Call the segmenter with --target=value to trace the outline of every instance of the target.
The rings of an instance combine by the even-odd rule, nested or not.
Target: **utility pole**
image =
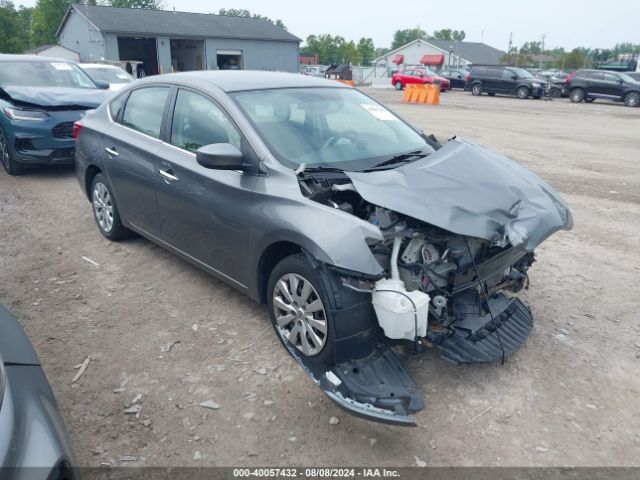
[[[512,61],[511,59],[512,57],[512,44],[513,34],[511,31],[509,39],[508,49],[507,53],[510,60],[509,62],[511,65]],[[516,58],[516,62],[517,64],[517,60]]]
[[[544,52],[545,40],[546,36],[544,33],[542,36],[541,49],[541,53],[540,58],[539,67],[542,71],[543,60]]]

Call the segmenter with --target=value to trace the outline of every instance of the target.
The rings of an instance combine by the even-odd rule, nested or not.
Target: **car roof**
[[[8,54],[0,54],[0,61],[31,61],[54,62],[77,63],[63,58],[50,57],[35,55]]]
[[[337,81],[304,75],[291,73],[259,71],[233,70],[225,70],[223,71],[196,71],[167,74],[147,77],[138,81],[138,84],[171,83],[179,83],[202,88],[209,86],[215,86],[226,92],[286,88],[303,88],[322,87],[351,88]]]

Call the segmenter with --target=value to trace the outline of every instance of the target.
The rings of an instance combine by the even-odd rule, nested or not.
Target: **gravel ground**
[[[99,233],[71,169],[43,169],[13,179],[0,171],[0,301],[14,309],[36,347],[65,417],[81,465],[122,464],[172,466],[197,465],[342,465],[413,466],[420,460],[429,465],[589,466],[640,465],[640,304],[640,111],[612,103],[572,104],[566,100],[542,101],[479,97],[460,92],[443,93],[440,107],[401,104],[401,92],[371,89],[372,94],[441,139],[459,135],[509,155],[545,178],[564,195],[574,214],[575,229],[556,234],[538,249],[538,261],[531,270],[531,288],[522,296],[533,308],[537,322],[529,341],[504,364],[451,366],[431,350],[408,363],[425,396],[426,408],[417,415],[418,428],[406,429],[376,424],[347,415],[333,405],[286,354],[273,334],[266,309],[142,238],[110,244]],[[92,361],[79,381],[72,384],[75,368],[89,355]],[[140,416],[123,412],[140,393]],[[220,404],[218,411],[197,406],[208,399]]]

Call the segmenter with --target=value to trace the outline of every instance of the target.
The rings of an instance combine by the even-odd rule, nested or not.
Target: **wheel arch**
[[[267,304],[267,290],[269,278],[276,265],[285,258],[289,256],[303,251],[303,247],[295,242],[287,240],[279,240],[266,247],[260,256],[257,267],[256,287],[259,300],[262,304]]]
[[[101,169],[95,165],[91,164],[85,169],[84,179],[85,193],[90,202],[91,200],[91,188],[93,180],[98,173],[103,173]]]

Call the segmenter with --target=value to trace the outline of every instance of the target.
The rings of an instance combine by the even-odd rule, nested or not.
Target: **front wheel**
[[[561,90],[558,88],[552,87],[549,92],[549,97],[554,98],[560,98],[562,94]]]
[[[403,86],[401,82],[400,81],[396,81],[394,85],[395,89],[398,91],[402,90],[403,88]]]
[[[19,163],[14,160],[8,140],[3,130],[0,127],[0,159],[5,170],[9,175],[15,176],[19,175],[23,173],[25,168],[22,164]]]
[[[516,90],[516,94],[519,99],[526,99],[529,97],[530,93],[529,89],[527,87],[521,86]]]
[[[91,198],[93,209],[94,217],[101,233],[110,240],[117,241],[126,238],[129,232],[122,223],[111,188],[105,176],[101,172],[93,178],[91,190]]]
[[[481,84],[477,83],[475,84],[473,84],[472,87],[471,91],[474,96],[478,96],[482,95],[482,93],[483,89]]]
[[[586,95],[584,89],[580,88],[575,88],[571,90],[570,94],[570,98],[571,102],[577,103],[581,102],[585,99]]]
[[[624,102],[626,106],[631,107],[636,107],[640,106],[640,93],[635,91],[633,92],[628,92],[624,97]]]
[[[309,357],[322,364],[330,365],[334,363],[333,352],[334,336],[332,326],[331,310],[329,306],[328,295],[318,274],[303,254],[296,254],[286,258],[276,265],[269,278],[267,294],[269,313],[275,330],[282,343],[289,348],[293,347],[304,356]]]

